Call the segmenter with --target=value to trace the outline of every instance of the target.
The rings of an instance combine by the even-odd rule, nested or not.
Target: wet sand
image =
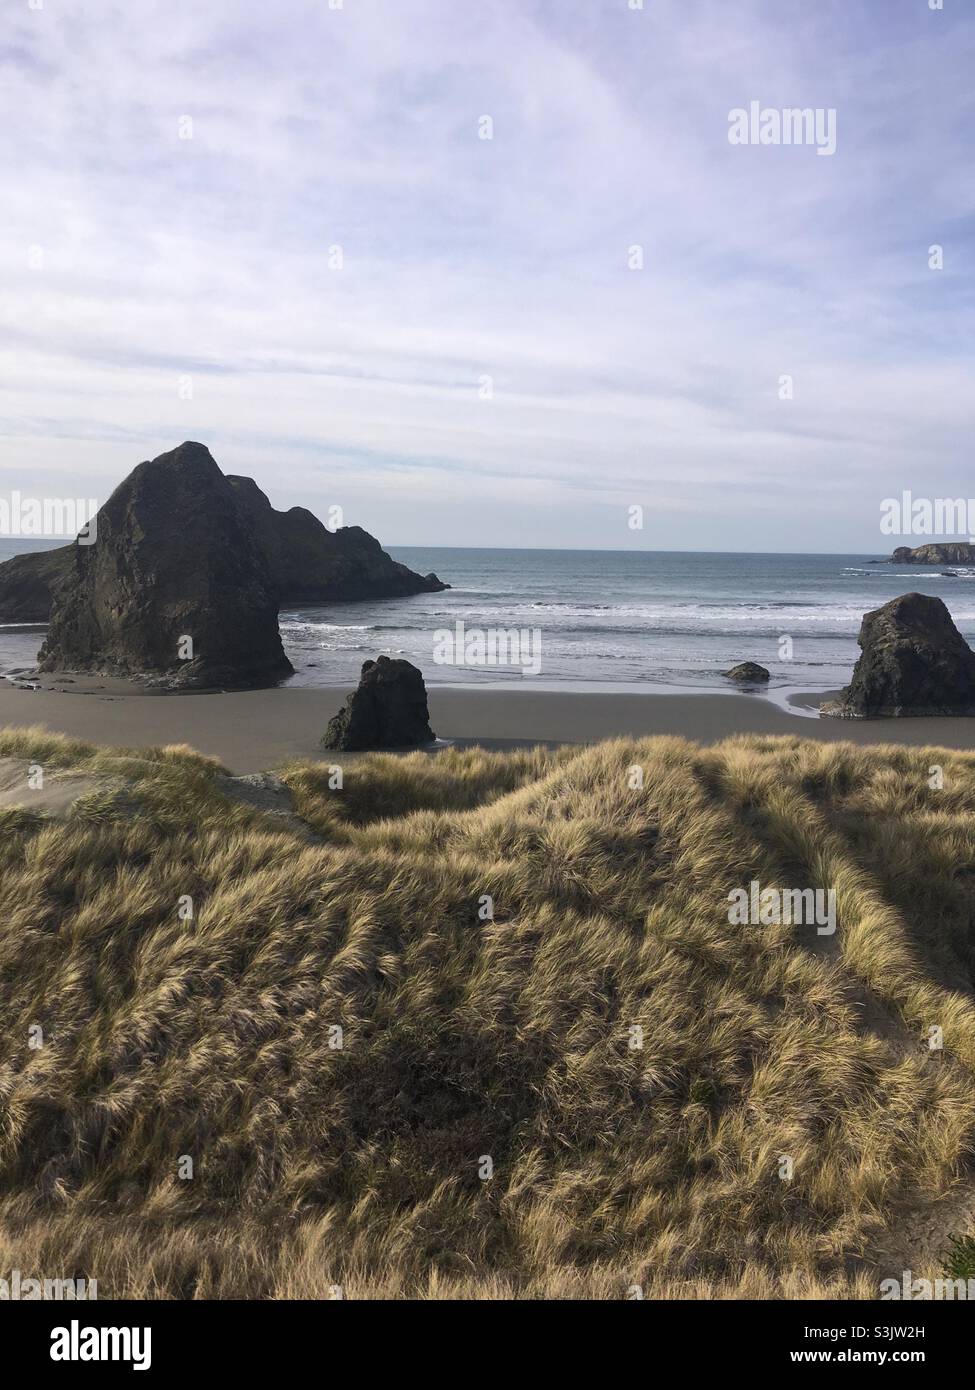
[[[788,734],[830,741],[883,742],[975,749],[975,719],[930,718],[857,721],[803,716],[760,694],[691,694],[587,693],[433,687],[429,692],[431,723],[440,739],[501,749],[535,744],[582,743],[618,736],[681,735],[706,744],[736,733]],[[329,758],[318,744],[330,717],[337,712],[349,688],[303,688],[205,694],[132,694],[120,685],[85,691],[22,690],[0,681],[0,727],[39,725],[96,743],[138,747],[183,743],[219,758],[233,773],[246,773],[273,768],[294,757]],[[831,692],[810,693],[794,699],[810,710]]]

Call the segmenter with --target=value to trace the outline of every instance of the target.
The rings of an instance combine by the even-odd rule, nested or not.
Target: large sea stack
[[[420,575],[392,559],[381,547],[379,541],[359,527],[344,527],[331,532],[310,511],[297,506],[285,512],[276,511],[256,483],[249,478],[229,475],[225,479],[265,559],[277,607],[368,599],[401,597],[450,588],[434,574]],[[48,622],[52,611],[54,593],[64,581],[76,579],[76,545],[17,556],[0,565],[0,622]],[[203,449],[203,445],[185,445],[180,447]],[[121,486],[120,491],[135,477],[134,473]]]
[[[956,628],[944,603],[941,599],[912,592],[898,597],[864,616],[857,640],[862,650],[850,683],[835,701],[822,706],[822,713],[845,717],[872,717],[975,714],[975,655]]]
[[[82,670],[138,677],[150,676],[176,687],[250,686],[271,684],[293,672],[282,646],[277,623],[277,599],[267,560],[237,501],[235,491],[203,444],[187,443],[137,467],[97,513],[97,539],[93,544],[68,546],[66,570],[54,590],[48,635],[39,655],[41,671]]]

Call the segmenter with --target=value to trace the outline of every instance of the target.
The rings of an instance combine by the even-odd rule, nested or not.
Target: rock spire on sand
[[[348,751],[372,749],[417,747],[434,742],[435,736],[430,726],[426,690],[421,672],[408,661],[381,656],[376,660],[363,663],[359,686],[347,699],[344,707],[330,722],[322,743],[325,748]]]

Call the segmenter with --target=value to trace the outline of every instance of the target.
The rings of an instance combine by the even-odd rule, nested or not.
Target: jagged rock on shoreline
[[[858,637],[861,652],[848,687],[833,701],[820,706],[823,714],[848,718],[975,714],[975,654],[955,627],[949,612],[941,599],[912,592],[898,597],[864,616]]]
[[[426,690],[421,671],[406,660],[380,656],[376,661],[366,661],[362,667],[359,685],[347,698],[344,708],[330,721],[322,743],[323,748],[345,751],[360,751],[370,749],[420,747],[434,742],[435,736],[430,726]]]

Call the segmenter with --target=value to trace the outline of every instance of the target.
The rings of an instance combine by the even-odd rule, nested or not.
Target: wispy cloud
[[[974,21],[957,6],[931,12],[922,0],[837,0],[820,4],[661,0],[544,0],[458,5],[441,0],[281,0],[272,7],[239,0],[109,0],[96,6],[26,3],[6,16],[0,55],[4,216],[0,232],[0,465],[14,487],[43,476],[51,488],[102,495],[137,461],[187,438],[205,439],[227,471],[251,471],[279,505],[334,503],[389,542],[881,550],[878,500],[904,487],[929,495],[969,494],[971,404]],[[750,103],[836,108],[837,151],[826,159],[807,147],[732,147],[727,138],[729,110]],[[644,503],[647,529],[636,538],[625,525],[628,504]],[[945,270],[928,270],[930,244],[944,245]],[[794,400],[778,399],[781,375],[794,377]],[[478,138],[483,115],[493,118],[493,140]],[[642,248],[643,270],[627,267],[633,245]]]

